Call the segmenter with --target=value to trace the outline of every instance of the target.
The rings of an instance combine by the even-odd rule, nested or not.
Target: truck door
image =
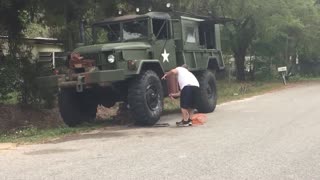
[[[169,20],[165,19],[152,19],[152,26],[154,39],[153,50],[154,58],[159,60],[163,67],[165,71],[167,71],[175,67],[176,67],[176,56],[175,43],[173,39],[171,34],[171,30]]]

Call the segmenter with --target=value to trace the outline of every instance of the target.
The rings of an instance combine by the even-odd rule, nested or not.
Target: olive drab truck
[[[209,113],[215,110],[217,99],[215,73],[224,70],[224,63],[222,57],[220,41],[219,19],[203,16],[189,15],[185,13],[171,12],[149,12],[145,14],[124,15],[103,20],[92,25],[93,33],[93,43],[79,47],[69,54],[64,63],[64,71],[55,70],[56,74],[37,78],[39,84],[48,88],[59,88],[58,103],[61,115],[65,123],[70,126],[74,126],[80,123],[94,119],[96,115],[97,105],[112,107],[118,101],[126,102],[137,123],[141,125],[154,125],[160,118],[164,106],[163,99],[168,95],[166,82],[161,80],[164,73],[178,66],[187,64],[190,71],[194,73],[199,80],[201,92],[199,99],[198,112]]]

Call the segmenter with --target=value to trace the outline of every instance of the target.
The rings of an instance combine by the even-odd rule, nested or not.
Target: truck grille
[[[97,62],[99,59],[99,54],[95,53],[93,54],[81,54],[81,56],[85,59],[91,60],[95,60]]]
[[[99,55],[97,54],[86,54],[72,53],[70,56],[69,67],[74,70],[75,73],[81,73],[89,71],[94,67],[99,57]]]
[[[112,54],[114,52],[108,51],[110,52],[105,52],[102,54],[95,53],[93,54],[81,54],[84,60],[94,60],[95,64],[95,66],[99,68],[101,70],[111,70],[116,68],[116,63],[109,63],[107,60],[108,55]]]

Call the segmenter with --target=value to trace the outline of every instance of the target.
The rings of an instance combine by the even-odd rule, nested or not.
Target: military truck
[[[169,12],[149,12],[145,14],[126,15],[110,18],[93,24],[93,44],[76,48],[68,57],[66,61],[67,72],[58,74],[58,70],[55,75],[38,78],[42,85],[59,87],[58,102],[61,115],[65,123],[70,126],[74,126],[85,121],[89,121],[96,117],[97,105],[101,105],[111,108],[117,102],[126,102],[136,121],[139,125],[154,125],[160,118],[164,107],[163,99],[168,95],[166,82],[161,80],[164,73],[178,66],[187,64],[191,72],[195,74],[200,83],[201,94],[198,112],[209,113],[215,110],[217,99],[215,73],[224,70],[224,64],[221,51],[219,20],[211,17],[189,15],[185,13]]]

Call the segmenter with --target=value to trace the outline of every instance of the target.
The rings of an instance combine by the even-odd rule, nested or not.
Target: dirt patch
[[[10,132],[27,128],[31,128],[31,127],[40,129],[53,128],[60,127],[65,125],[60,115],[58,108],[43,110],[21,107],[17,105],[0,105],[0,132]],[[96,121],[108,121],[116,125],[122,125],[126,124],[126,125],[134,123],[130,114],[130,113],[124,104],[118,102],[114,107],[110,108],[105,107],[100,105],[97,108],[97,114]]]
[[[116,103],[116,104],[114,107],[108,108],[105,107],[100,105],[98,106],[97,113],[96,121],[101,121],[110,120],[116,124],[119,125],[129,125],[134,123],[134,121],[132,115],[127,107],[128,106],[124,103]]]
[[[43,128],[47,128],[58,127],[64,125],[64,124],[60,116],[57,108],[49,110],[41,110],[23,107],[16,105],[0,105],[0,132],[11,131],[18,129],[21,129],[30,127]]]
[[[13,149],[17,147],[17,144],[13,143],[0,143],[0,151],[3,150],[8,150]]]
[[[278,87],[275,87],[267,91],[266,91],[263,93],[261,94],[270,93],[276,92],[280,91],[293,88],[300,87],[308,85],[312,85],[319,84],[319,82],[318,81],[314,82],[316,81],[305,81],[303,82],[292,82],[289,84]]]
[[[98,105],[97,110],[97,115],[96,120],[104,120],[111,119],[115,116],[117,115],[118,107],[117,105],[113,107],[109,108],[107,108],[101,105]]]

